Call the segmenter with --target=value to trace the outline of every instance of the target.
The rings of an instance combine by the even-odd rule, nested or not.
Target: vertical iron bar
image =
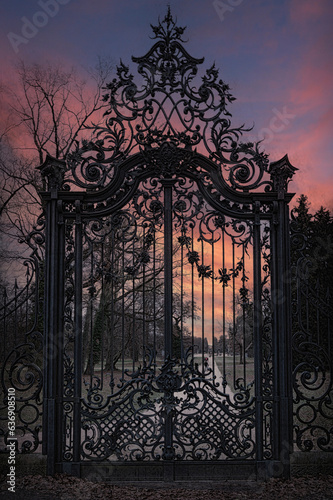
[[[194,359],[194,317],[195,313],[194,308],[194,262],[192,262],[191,265],[191,331],[192,353],[192,363]],[[192,223],[191,232],[191,250],[193,254],[194,246],[194,226]]]
[[[273,416],[271,434],[273,457],[277,461],[279,458],[279,428],[280,424],[279,407],[279,356],[278,325],[278,321],[276,307],[276,303],[278,287],[277,279],[278,271],[277,240],[277,232],[276,227],[277,223],[276,216],[271,223],[270,230],[271,258],[271,304],[273,312],[272,331],[272,358],[273,380],[273,405],[272,412]],[[298,282],[297,285],[297,295],[299,295],[300,286]],[[300,304],[300,297],[298,296],[296,301]],[[297,281],[300,279],[297,275]],[[276,206],[274,210],[278,210]]]
[[[173,251],[172,232],[172,189],[173,181],[164,180],[164,257],[164,281],[165,283],[164,298],[165,330],[164,328],[165,340],[165,360],[169,357],[172,358],[172,337],[173,327],[172,323],[173,313],[172,299],[173,287],[173,260],[172,255]]]
[[[235,390],[236,384],[236,307],[235,284],[235,278],[236,280],[235,271],[235,242],[233,238],[232,241],[232,264],[233,272],[232,276],[233,290],[233,301],[232,305],[233,319],[233,386]]]
[[[316,291],[316,320],[317,340],[317,344],[320,345],[320,313],[319,306],[320,302],[319,297],[320,297],[319,292],[320,289],[319,276],[317,276]]]
[[[309,322],[309,281],[307,278],[305,287],[306,289],[306,295],[305,299],[306,307],[306,333],[308,337],[309,335],[308,341],[312,341],[312,335],[310,331]]]
[[[173,262],[172,219],[172,187],[175,181],[164,180],[164,267],[164,309],[165,321],[164,325],[165,349],[165,360],[172,359],[173,353],[173,323],[172,325],[173,311],[172,297],[173,291]],[[173,417],[172,412],[165,411],[165,445],[162,457],[166,460],[173,460],[175,453],[173,446]]]
[[[181,316],[181,327],[180,325],[181,330],[180,334],[181,350],[181,360],[183,363],[184,357],[184,351],[183,332],[183,306],[184,286],[184,274],[183,265],[184,265],[183,261],[184,253],[183,248],[184,250],[183,244],[181,244],[181,308],[180,312]],[[182,230],[182,236],[185,236],[185,234]]]
[[[146,270],[145,263],[143,263],[143,274],[142,295],[142,315],[143,335],[143,339],[142,337],[143,343],[143,366],[145,366],[146,360],[146,308],[145,304],[146,300]],[[143,247],[145,243],[145,237],[146,229],[144,225],[143,234]]]
[[[45,241],[45,277],[44,290],[45,300],[43,306],[44,323],[43,330],[43,417],[42,424],[43,432],[48,438],[42,440],[42,451],[43,455],[48,455],[47,462],[47,473],[51,475],[54,470],[54,452],[51,457],[51,435],[52,431],[48,421],[50,390],[50,384],[49,375],[51,363],[46,363],[46,359],[48,358],[50,345],[49,318],[49,305],[51,298],[51,269],[54,264],[51,260],[51,222],[52,218],[51,211],[51,202],[47,202],[46,205]]]
[[[284,265],[282,278],[283,288],[283,294],[285,298],[285,307],[282,312],[284,319],[284,340],[283,345],[284,351],[282,371],[285,373],[284,386],[282,393],[282,406],[281,410],[282,416],[282,440],[281,461],[284,462],[284,469],[283,473],[284,477],[290,477],[290,455],[293,445],[293,410],[292,387],[292,340],[291,336],[292,328],[291,295],[291,289],[289,277],[290,273],[290,226],[289,207],[287,201],[280,201],[280,206],[282,225],[280,229],[281,233],[280,239],[284,253]]]
[[[153,313],[154,317],[153,322],[153,345],[154,367],[154,374],[156,374],[156,359],[157,355],[156,342],[156,242],[155,233],[154,231],[153,248]]]
[[[121,329],[122,335],[121,339],[122,355],[122,380],[124,380],[125,370],[125,243],[123,238],[122,247],[122,270],[121,274],[122,278],[122,310]]]
[[[49,246],[49,252],[46,253],[49,255],[49,285],[47,305],[46,333],[48,341],[46,355],[49,361],[45,364],[48,371],[46,377],[48,388],[48,406],[46,414],[47,416],[48,442],[47,446],[48,468],[48,472],[53,475],[55,472],[55,465],[58,458],[56,449],[57,439],[55,426],[56,422],[56,365],[57,348],[56,344],[57,328],[57,304],[56,300],[57,292],[58,238],[58,226],[56,204],[56,200],[52,200],[50,207],[49,205],[50,216],[48,232]]]
[[[56,422],[56,433],[58,437],[58,460],[63,460],[63,454],[65,447],[65,435],[63,427],[64,417],[63,401],[64,393],[64,340],[64,329],[63,325],[64,311],[64,296],[65,258],[65,226],[62,211],[62,202],[58,200],[58,256],[57,254],[58,261],[57,272],[58,270],[57,283],[57,304],[58,308],[57,313],[57,349],[58,353],[56,371],[56,398],[57,402],[56,409],[57,413]],[[38,293],[35,298],[38,299]]]
[[[253,301],[254,305],[253,320],[254,356],[255,354],[255,384],[256,406],[256,430],[257,458],[258,462],[263,461],[263,409],[262,386],[262,320],[261,297],[261,252],[260,231],[261,227],[260,222],[260,203],[255,201],[255,218],[253,228]]]
[[[14,346],[16,346],[17,342],[18,325],[17,314],[17,293],[18,287],[17,280],[15,277],[14,288]]]
[[[110,331],[110,380],[111,394],[113,394],[114,390],[114,340],[116,328],[115,327],[115,314],[114,307],[116,300],[115,277],[115,230],[112,226],[111,231],[111,301],[110,322],[111,326]]]
[[[3,326],[3,332],[4,338],[3,336],[4,343],[3,350],[4,358],[4,362],[5,362],[7,350],[7,318],[7,290],[5,286],[3,294],[4,300],[4,307]]]
[[[91,243],[91,248],[90,271],[90,386],[92,387],[93,378],[94,370],[94,306],[94,281],[93,277],[94,263],[93,256],[94,258],[94,245],[95,244]]]
[[[75,282],[74,315],[75,333],[74,356],[74,389],[73,436],[73,450],[74,448],[73,459],[78,465],[80,461],[81,433],[81,410],[82,372],[82,266],[83,256],[82,245],[83,247],[82,238],[81,205],[80,201],[76,201],[75,241]]]
[[[214,261],[214,232],[213,230],[212,237],[212,360],[213,378],[215,378],[215,308],[215,291],[214,287],[215,283],[215,277],[214,279],[215,274]]]
[[[327,312],[327,332],[328,344],[328,348],[329,358],[332,365],[332,361],[331,336],[330,326],[331,310],[331,302],[330,289],[328,285],[326,294],[327,302],[326,308]]]
[[[134,272],[135,260],[135,238],[133,238],[132,251],[132,265],[133,269],[132,282],[132,363],[133,373],[135,369],[136,347],[136,342],[135,344],[136,337],[136,333],[135,308],[135,276]]]
[[[243,374],[244,384],[246,387],[246,357],[245,359],[246,353],[246,321],[245,306],[246,308],[245,296],[243,302],[242,307],[242,330],[243,344],[242,348],[243,352]],[[243,242],[242,246],[242,250],[243,270],[243,288],[245,289],[246,285],[244,284],[246,283],[245,276],[245,245]]]
[[[102,271],[101,282],[101,294],[102,314],[101,323],[102,327],[101,336],[100,342],[101,340],[101,357],[100,355],[101,363],[101,390],[103,390],[104,384],[104,349],[105,327],[105,296],[104,273],[104,242],[103,240],[101,247],[101,267]]]
[[[26,292],[25,311],[25,334],[27,334],[28,330],[28,315],[29,309],[28,305],[29,297],[29,266],[27,266],[26,277]],[[38,306],[39,305],[35,304],[35,320],[37,323],[37,317],[36,315],[38,310]],[[37,269],[35,272],[36,288],[38,288],[37,285]],[[37,289],[37,301],[39,298],[39,294]]]
[[[205,356],[204,355],[204,348],[205,322],[205,316],[204,318],[205,312],[204,291],[204,274],[203,272],[202,279],[202,329],[201,341],[202,355],[202,373],[204,373],[204,367],[205,369],[204,360]],[[201,239],[201,250],[202,262],[202,266],[204,266],[204,250],[203,239]]]
[[[223,358],[223,379],[222,383],[224,391],[225,391],[227,383],[226,376],[226,344],[225,317],[226,313],[225,302],[225,284],[224,282],[222,288],[223,298],[222,296],[223,304]],[[223,273],[226,268],[225,267],[225,229],[223,225],[222,230],[222,261]]]

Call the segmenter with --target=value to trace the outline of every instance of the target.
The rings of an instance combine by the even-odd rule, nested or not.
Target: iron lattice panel
[[[165,415],[172,412],[174,417],[173,426],[173,458],[177,460],[224,460],[228,458],[253,458],[255,454],[254,419],[255,409],[254,398],[247,402],[243,396],[243,403],[239,405],[229,397],[219,392],[212,383],[193,377],[174,395],[172,404],[169,397],[167,404],[155,382],[132,382],[110,399],[104,410],[92,410],[85,403],[82,409],[82,427],[84,436],[82,446],[82,458],[92,460],[112,460],[125,461],[160,460],[165,458],[165,438],[164,433]]]

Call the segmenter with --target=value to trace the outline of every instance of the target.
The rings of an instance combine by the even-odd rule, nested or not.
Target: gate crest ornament
[[[168,141],[164,141],[157,147],[146,146],[140,151],[143,157],[147,167],[152,170],[156,174],[161,174],[164,178],[172,177],[173,175],[182,173],[191,166],[191,162],[195,155],[191,150],[180,148],[176,146],[174,142]]]
[[[231,115],[226,106],[235,100],[228,85],[219,77],[219,72],[214,63],[199,80],[197,75],[204,58],[198,59],[190,56],[183,46],[183,36],[185,28],[177,26],[169,10],[166,16],[157,26],[152,26],[154,37],[157,41],[144,57],[132,57],[133,62],[138,65],[138,72],[142,80],[141,86],[136,82],[128,67],[122,61],[117,68],[117,76],[107,86],[103,98],[109,107],[105,113],[106,119],[104,125],[93,126],[97,141],[84,141],[68,157],[73,182],[81,187],[89,187],[104,188],[117,174],[117,165],[134,153],[141,153],[143,161],[156,155],[153,149],[161,149],[161,143],[169,144],[163,146],[165,153],[176,147],[178,151],[177,156],[188,156],[190,151],[208,153],[210,159],[219,167],[224,182],[237,192],[247,192],[265,184],[267,190],[271,190],[272,186],[269,180],[264,180],[264,175],[268,170],[268,155],[259,150],[259,143],[240,142],[242,134],[250,130],[242,126],[234,128],[229,118]],[[148,162],[151,169],[152,163]]]

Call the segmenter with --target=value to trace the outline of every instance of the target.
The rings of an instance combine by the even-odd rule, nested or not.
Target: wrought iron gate
[[[292,434],[290,325],[289,228],[287,185],[295,170],[286,158],[271,164],[258,145],[240,141],[244,128],[233,128],[226,104],[235,100],[213,65],[199,80],[198,67],[204,60],[191,57],[182,46],[183,28],[177,26],[169,11],[162,23],[152,29],[157,42],[143,58],[134,58],[141,82],[137,84],[124,63],[117,68],[117,77],[108,85],[104,98],[109,104],[105,124],[94,127],[94,140],[82,142],[65,162],[48,157],[40,169],[47,188],[41,195],[46,205],[45,344],[43,450],[47,454],[49,474],[62,471],[85,476],[107,470],[113,480],[228,478],[288,475]]]

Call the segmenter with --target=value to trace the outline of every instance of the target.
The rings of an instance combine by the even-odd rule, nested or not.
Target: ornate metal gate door
[[[47,254],[45,326],[46,342],[45,425],[48,429],[43,451],[48,453],[49,472],[62,471],[83,475],[103,473],[115,480],[236,478],[287,475],[291,439],[290,326],[288,270],[288,205],[287,182],[294,170],[286,158],[271,165],[256,144],[239,142],[244,129],[232,127],[226,105],[234,99],[213,65],[200,79],[196,77],[201,60],[192,58],[182,46],[183,28],[177,27],[169,11],[163,22],[152,29],[157,41],[145,57],[135,59],[142,82],[136,84],[127,67],[121,64],[103,99],[109,103],[105,124],[94,128],[95,140],[82,143],[65,164],[48,157],[40,169],[49,186],[42,195],[47,205]]]

